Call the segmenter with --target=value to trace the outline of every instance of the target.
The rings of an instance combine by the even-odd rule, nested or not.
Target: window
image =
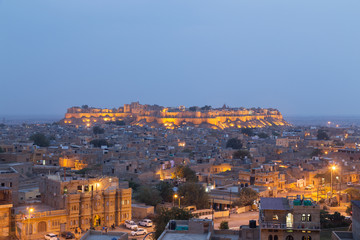
[[[286,240],[294,240],[293,236],[289,235],[286,237]]]
[[[274,214],[276,215],[273,215],[273,220],[278,220],[278,215]]]
[[[274,240],[278,240],[278,236],[276,235],[274,235]]]
[[[306,221],[306,214],[302,214],[301,221],[304,222]]]
[[[311,240],[312,239],[311,236],[308,236],[307,240]]]
[[[310,222],[311,222],[311,214],[307,214],[307,221]]]
[[[268,238],[268,240],[273,240],[273,239],[272,235],[269,235]]]

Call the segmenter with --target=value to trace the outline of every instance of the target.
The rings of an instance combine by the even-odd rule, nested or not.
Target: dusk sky
[[[285,115],[360,115],[360,0],[354,0],[310,0],[292,1],[262,0],[227,0],[223,1],[171,0],[162,1],[112,0],[0,0],[0,116],[21,115],[63,115],[68,107],[86,105],[100,107],[118,107],[133,101],[139,101],[143,104],[157,104],[165,106],[205,106],[221,107],[224,103],[232,107],[276,107]]]

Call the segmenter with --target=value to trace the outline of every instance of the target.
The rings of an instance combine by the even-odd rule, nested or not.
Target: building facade
[[[299,195],[298,197],[276,198],[260,198],[259,220],[261,240],[320,240],[320,207],[311,199],[301,198]]]

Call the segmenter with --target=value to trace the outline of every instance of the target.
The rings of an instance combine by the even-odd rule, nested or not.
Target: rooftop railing
[[[270,221],[260,222],[260,227],[263,229],[274,229],[293,230],[320,230],[320,223],[310,222],[300,222],[290,223],[272,222]]]

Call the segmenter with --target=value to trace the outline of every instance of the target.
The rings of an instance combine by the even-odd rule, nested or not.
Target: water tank
[[[249,228],[256,228],[256,220],[249,220]]]
[[[176,221],[172,220],[171,222],[170,220],[170,230],[175,230],[176,228],[176,224],[177,226]]]

